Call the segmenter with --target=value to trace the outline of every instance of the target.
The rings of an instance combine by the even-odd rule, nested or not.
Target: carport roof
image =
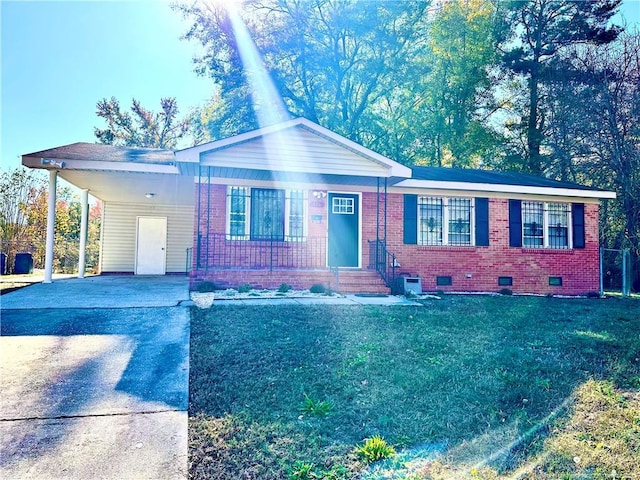
[[[66,160],[98,161],[115,162],[123,162],[153,164],[165,164],[172,165],[175,160],[174,152],[170,150],[146,148],[127,147],[81,142],[71,144],[24,155],[24,157],[33,157]]]

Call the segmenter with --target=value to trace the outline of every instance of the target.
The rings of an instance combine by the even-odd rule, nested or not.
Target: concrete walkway
[[[187,277],[114,277],[63,280],[30,286],[1,296],[0,380],[0,479],[187,479],[187,432],[189,325],[189,309],[178,305],[189,297]]]

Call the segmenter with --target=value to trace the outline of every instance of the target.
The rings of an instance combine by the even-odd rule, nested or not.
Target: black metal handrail
[[[374,268],[382,278],[387,286],[391,288],[395,288],[396,274],[396,270],[398,267],[398,263],[395,255],[387,250],[385,242],[381,240],[376,240],[374,241],[369,241],[370,255],[370,267]]]
[[[327,255],[327,239],[323,237],[316,237],[294,238],[287,240],[255,240],[233,239],[224,234],[216,233],[207,235],[199,235],[196,250],[196,266],[200,269],[215,268],[244,269],[326,269]]]

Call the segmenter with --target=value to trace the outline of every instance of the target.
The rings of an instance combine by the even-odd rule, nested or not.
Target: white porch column
[[[43,283],[51,283],[52,281],[53,260],[54,248],[55,224],[56,195],[57,179],[57,171],[53,169],[49,171],[48,213],[47,220],[46,249],[45,258],[45,271]]]
[[[81,189],[81,221],[80,232],[79,253],[78,274],[78,278],[84,278],[86,266],[86,246],[88,230],[88,189]]]

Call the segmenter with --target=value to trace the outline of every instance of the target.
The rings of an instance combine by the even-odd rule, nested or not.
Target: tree
[[[621,31],[620,27],[608,25],[611,18],[616,12],[622,0],[516,0],[506,4],[505,17],[510,30],[502,42],[504,66],[516,75],[522,75],[526,80],[527,105],[522,117],[521,126],[527,139],[523,153],[523,170],[536,174],[542,174],[546,166],[544,155],[541,149],[544,143],[547,121],[543,106],[545,98],[542,88],[551,77],[557,74],[560,65],[557,61],[560,52],[573,45],[582,44],[602,45],[613,41]]]
[[[105,120],[108,128],[102,129],[95,127],[94,132],[100,143],[123,146],[172,149],[187,136],[191,125],[191,117],[179,119],[177,102],[175,98],[162,98],[160,103],[161,109],[158,113],[145,109],[138,100],[132,99],[131,114],[121,110],[119,101],[114,96],[109,100],[105,98],[97,103],[97,115]]]
[[[287,0],[253,0],[244,3],[243,19],[268,76],[259,81],[272,82],[290,115],[306,117],[353,140],[404,161],[411,157],[411,145],[415,138],[395,134],[389,126],[393,121],[404,118],[415,102],[415,90],[420,74],[416,60],[423,54],[426,44],[428,1],[374,2],[359,0],[319,0],[309,1]],[[185,38],[200,41],[206,50],[206,55],[198,60],[199,71],[212,77],[218,89],[217,94],[222,104],[215,110],[218,133],[229,135],[259,127],[258,112],[269,109],[272,98],[255,99],[247,73],[251,68],[243,63],[243,52],[253,47],[244,39],[240,41],[229,10],[205,2],[179,8],[194,23]]]
[[[608,224],[606,244],[614,248],[630,248],[632,254],[634,274],[634,288],[640,291],[640,33],[623,35],[620,42],[597,50],[586,51],[580,58],[582,66],[594,80],[589,87],[589,101],[584,103],[582,111],[593,119],[590,123],[592,128],[588,137],[595,163],[590,172],[600,185],[615,189],[619,198],[609,210],[612,218],[603,217]]]
[[[38,188],[44,184],[34,171],[21,168],[17,168],[12,171],[2,171],[0,175],[0,239],[3,253],[7,255],[7,266],[10,271],[16,253],[23,251],[30,251],[32,239],[27,235],[27,227],[28,205],[32,202]]]
[[[499,60],[495,47],[494,23],[495,7],[489,0],[452,0],[444,4],[429,27],[428,53],[426,60],[421,107],[417,113],[426,117],[426,121],[414,122],[429,139],[430,148],[428,154],[432,164],[458,167],[467,166],[480,166],[497,154],[498,137],[488,126],[486,121],[498,107],[492,93],[492,66]]]

